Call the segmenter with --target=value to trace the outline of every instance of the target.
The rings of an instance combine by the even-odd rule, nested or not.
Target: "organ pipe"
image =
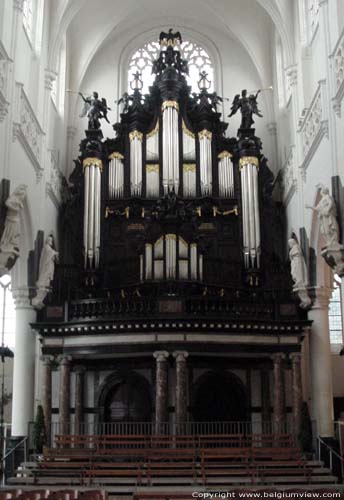
[[[231,159],[231,154],[227,151],[222,151],[218,156],[219,188],[219,193],[220,197],[225,198],[230,198],[234,197],[234,180],[233,165]]]
[[[157,121],[156,125],[153,130],[146,135],[146,159],[149,161],[155,161],[159,159],[159,122]]]
[[[187,198],[196,196],[196,164],[183,164],[183,196]]]
[[[183,160],[186,161],[195,161],[196,157],[196,153],[195,134],[189,130],[186,126],[184,121],[182,121],[183,146]]]
[[[160,183],[159,176],[159,164],[147,164],[146,167],[146,194],[148,198],[158,198],[159,196],[159,187]]]
[[[243,233],[243,240],[244,260],[246,268],[260,268],[260,254],[261,250],[260,233],[260,219],[258,197],[258,174],[259,162],[257,157],[242,157],[239,162],[241,174],[242,209]]]
[[[110,199],[122,198],[124,193],[124,174],[123,155],[117,152],[113,152],[109,157],[109,166],[108,173],[109,171],[108,180],[108,191]]]
[[[102,162],[97,158],[87,158],[83,161],[84,179],[84,226],[83,230],[84,246],[84,264],[85,268],[99,268],[100,250],[100,228],[101,206],[101,182]]]
[[[141,196],[142,188],[142,144],[143,134],[136,130],[129,133],[130,149],[130,174],[131,196]]]
[[[163,123],[163,180],[162,180],[164,192],[165,194],[174,190],[175,193],[178,193],[179,187],[179,145],[178,120],[179,104],[175,101],[166,101],[162,103]]]
[[[201,190],[201,194],[204,196],[211,195],[212,191],[212,153],[211,149],[212,139],[212,133],[207,130],[202,130],[198,135],[199,139],[200,149],[200,172]]]

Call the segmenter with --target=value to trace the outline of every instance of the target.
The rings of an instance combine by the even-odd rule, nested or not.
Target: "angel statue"
[[[247,90],[242,90],[241,97],[238,93],[235,97],[232,104],[231,111],[230,115],[227,116],[231,117],[240,109],[242,117],[240,128],[243,129],[250,129],[254,121],[252,117],[254,114],[260,117],[264,116],[259,111],[257,103],[257,99],[260,92],[259,89],[255,95],[252,94],[247,97]]]
[[[88,120],[88,129],[91,130],[100,129],[100,119],[105,119],[109,123],[110,123],[107,117],[107,113],[110,109],[107,105],[106,98],[99,99],[98,92],[93,92],[92,96],[85,98],[81,92],[79,94],[82,98],[84,102],[84,107],[79,117],[83,117],[87,116]]]

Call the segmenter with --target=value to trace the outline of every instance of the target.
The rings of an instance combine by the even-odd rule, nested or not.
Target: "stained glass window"
[[[188,61],[189,73],[187,77],[187,82],[192,88],[192,92],[199,92],[198,86],[199,73],[205,70],[208,74],[208,78],[211,82],[210,92],[214,91],[214,70],[212,61],[208,53],[202,46],[190,41],[184,41],[181,45],[181,56]],[[134,53],[129,63],[128,78],[128,92],[131,94],[130,83],[133,79],[133,76],[137,71],[141,73],[141,77],[143,81],[143,86],[142,93],[148,93],[148,88],[153,83],[155,76],[152,72],[153,61],[158,58],[160,50],[160,46],[158,42],[148,42]]]

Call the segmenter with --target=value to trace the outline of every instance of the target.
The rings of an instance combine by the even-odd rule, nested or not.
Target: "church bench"
[[[205,448],[222,447],[242,447],[247,446],[247,438],[242,434],[219,434],[217,435],[200,435],[197,437],[197,441],[199,449]]]
[[[241,475],[240,471],[250,477],[255,474],[255,469],[252,469],[251,462],[251,451],[250,447],[231,447],[227,448],[218,448],[200,449],[200,461],[203,484],[206,484],[208,476],[227,475]],[[232,466],[237,464],[242,465],[242,469]]]

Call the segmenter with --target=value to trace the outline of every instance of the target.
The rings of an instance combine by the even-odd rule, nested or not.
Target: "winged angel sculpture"
[[[92,96],[88,97],[84,97],[84,95],[79,92],[79,94],[82,98],[84,102],[84,107],[79,117],[83,117],[87,116],[88,120],[88,129],[91,130],[100,129],[100,119],[105,119],[109,123],[110,123],[107,117],[107,113],[110,109],[107,105],[106,99],[104,98],[99,99],[98,92],[93,92]]]
[[[260,90],[254,95],[252,94],[247,97],[247,90],[242,90],[241,97],[238,93],[235,97],[232,104],[231,111],[229,117],[233,116],[240,109],[242,117],[240,128],[243,129],[250,129],[254,122],[253,117],[254,114],[260,117],[264,116],[259,111],[257,103],[257,100]]]

